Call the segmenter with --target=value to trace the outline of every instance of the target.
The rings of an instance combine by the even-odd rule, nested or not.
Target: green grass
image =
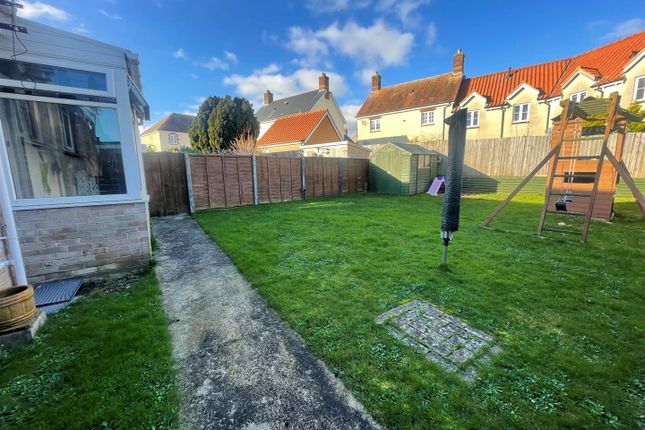
[[[325,361],[377,420],[390,428],[535,428],[645,428],[645,384],[643,365],[645,227],[634,202],[617,203],[618,217],[612,225],[594,221],[588,244],[580,244],[577,237],[554,234],[536,236],[542,196],[521,196],[502,213],[490,229],[480,229],[479,224],[503,196],[497,195],[463,199],[461,228],[450,247],[449,270],[440,269],[441,245],[439,234],[441,199],[423,195],[411,197],[362,195],[198,213],[196,219],[285,320],[304,338],[310,350]],[[392,338],[384,328],[374,323],[375,317],[393,307],[414,299],[426,300],[494,335],[503,352],[481,370],[479,379],[467,384]]]
[[[161,303],[158,283],[152,272],[131,283],[111,282],[108,289],[94,290],[86,297],[56,314],[48,316],[48,321],[31,344],[11,351],[0,351],[0,429],[178,429],[178,402],[167,322]]]

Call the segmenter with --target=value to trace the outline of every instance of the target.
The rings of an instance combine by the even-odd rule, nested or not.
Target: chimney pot
[[[264,94],[264,105],[267,105],[273,102],[273,95],[268,89]]]
[[[454,55],[453,60],[453,68],[452,70],[453,74],[463,74],[464,72],[464,64],[465,56],[460,47]]]
[[[375,92],[381,90],[381,77],[378,72],[375,72],[373,76],[372,77],[372,92]]]
[[[319,91],[322,91],[329,92],[329,77],[324,73],[323,72],[319,78]]]

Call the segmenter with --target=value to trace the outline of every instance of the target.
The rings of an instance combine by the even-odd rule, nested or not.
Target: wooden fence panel
[[[165,153],[145,153],[143,159],[147,190],[150,197],[149,208],[150,216],[161,216],[189,212],[188,190],[187,185],[185,163],[183,154]]]

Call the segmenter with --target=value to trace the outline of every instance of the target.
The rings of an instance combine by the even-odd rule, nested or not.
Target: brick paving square
[[[378,324],[386,324],[390,333],[405,344],[422,353],[430,360],[438,364],[447,371],[454,372],[459,371],[460,377],[467,381],[473,381],[477,375],[477,367],[488,364],[492,361],[492,356],[502,352],[500,348],[492,343],[493,337],[489,334],[470,326],[460,319],[444,312],[427,302],[423,301],[412,301],[383,313],[375,319]]]

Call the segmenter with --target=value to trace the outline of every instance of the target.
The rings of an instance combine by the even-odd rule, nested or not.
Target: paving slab
[[[379,427],[364,411],[361,405],[323,363],[308,352],[303,341],[266,303],[239,272],[226,255],[210,240],[193,219],[187,216],[174,216],[152,219],[153,231],[157,244],[156,256],[158,263],[156,271],[161,287],[164,305],[169,318],[174,357],[179,368],[180,387],[182,394],[182,428],[187,429],[371,429]]]
[[[489,364],[492,360],[492,355],[499,354],[502,350],[492,343],[493,337],[489,334],[470,326],[460,319],[444,312],[425,301],[415,300],[392,309],[382,314],[376,318],[376,324],[386,324],[388,330],[393,336],[412,348],[424,354],[430,360],[436,363],[449,372],[459,372],[459,376],[466,381],[473,381],[477,376],[477,367]]]

